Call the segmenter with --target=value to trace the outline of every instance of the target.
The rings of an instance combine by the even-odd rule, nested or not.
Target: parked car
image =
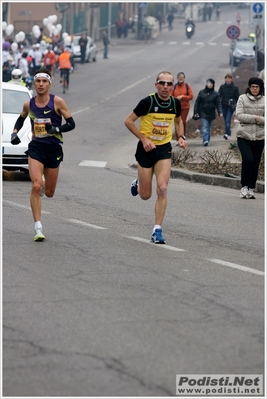
[[[14,170],[22,171],[28,173],[28,158],[25,152],[28,148],[28,144],[32,136],[30,118],[28,117],[25,119],[24,124],[18,134],[21,141],[21,143],[17,145],[12,145],[10,142],[11,136],[15,123],[21,112],[23,107],[23,104],[33,96],[27,87],[21,85],[2,82],[2,168],[9,171]]]
[[[91,37],[87,36],[88,43],[87,44],[85,56],[85,62],[90,62],[91,60],[95,62],[96,61],[97,53],[96,45],[93,41]],[[81,60],[81,53],[80,49],[79,40],[81,37],[82,36],[74,36],[73,39],[72,46],[73,54],[75,61]]]
[[[233,66],[237,66],[239,65],[241,61],[249,59],[255,59],[255,52],[253,48],[255,46],[255,42],[250,41],[247,37],[242,39],[236,39],[235,43],[234,44],[234,49],[229,51],[229,64],[232,65],[232,57],[233,59]]]

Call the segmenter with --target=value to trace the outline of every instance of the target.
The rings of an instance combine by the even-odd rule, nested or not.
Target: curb
[[[229,188],[240,190],[241,189],[240,178],[223,177],[225,176],[206,174],[202,173],[190,172],[192,171],[176,168],[171,168],[171,172],[170,177],[173,178],[179,178],[195,183],[199,183],[209,185],[219,186]],[[256,184],[256,192],[261,193],[265,193],[265,183],[259,180]],[[132,168],[137,169],[137,163],[133,163],[129,165]]]

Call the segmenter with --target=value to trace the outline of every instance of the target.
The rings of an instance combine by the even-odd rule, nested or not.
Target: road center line
[[[107,230],[107,228],[91,224],[81,221],[73,219],[68,219],[69,222],[73,223],[78,224],[89,227],[96,229]]]
[[[155,244],[150,242],[150,240],[144,239],[139,237],[131,236],[125,236],[125,238],[128,238],[133,240],[150,244],[156,245],[157,247],[161,247],[161,248],[170,250],[175,251],[186,251],[183,249],[179,249],[181,248],[174,247],[164,244]]]
[[[28,206],[27,206],[20,204],[12,202],[13,201],[4,200],[3,202],[16,207],[24,209],[31,211],[31,208]],[[51,214],[50,212],[44,211],[42,209],[41,213],[44,214]]]
[[[216,263],[225,266],[240,270],[247,272],[253,273],[259,275],[264,275],[265,273],[256,269],[254,269],[240,265],[225,261],[218,259],[206,259],[214,263]]]

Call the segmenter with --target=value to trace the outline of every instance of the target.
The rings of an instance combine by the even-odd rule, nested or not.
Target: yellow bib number
[[[50,134],[46,131],[45,126],[47,124],[51,124],[51,119],[49,118],[45,118],[41,119],[35,119],[34,122],[34,136],[37,137],[42,138],[47,137],[52,135]]]

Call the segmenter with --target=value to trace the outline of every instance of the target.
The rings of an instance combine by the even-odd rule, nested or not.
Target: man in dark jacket
[[[2,74],[2,82],[9,82],[12,78],[10,65],[8,61],[6,61],[3,63]]]
[[[79,40],[80,49],[81,53],[81,64],[84,64],[85,61],[86,49],[88,41],[85,33],[84,32]]]
[[[194,116],[196,119],[199,115],[201,119],[202,129],[203,144],[206,148],[206,146],[210,145],[210,137],[212,121],[216,118],[216,109],[220,117],[223,117],[221,102],[220,97],[218,92],[214,90],[215,85],[215,81],[211,78],[206,81],[206,85],[204,89],[200,91],[197,97],[194,107]]]
[[[222,105],[223,117],[224,117],[225,129],[224,138],[227,140],[231,135],[231,120],[232,116],[235,111],[237,101],[239,97],[239,90],[237,86],[233,84],[233,79],[232,74],[228,73],[225,76],[225,84],[221,85],[218,92],[219,92],[220,97]]]

